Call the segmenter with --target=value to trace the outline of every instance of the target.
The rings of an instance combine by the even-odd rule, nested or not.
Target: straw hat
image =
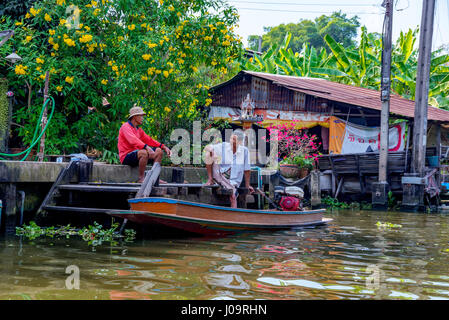
[[[141,107],[138,106],[137,107],[135,103],[134,106],[130,109],[129,114],[128,120],[129,118],[130,120],[133,116],[140,115],[146,115],[146,114]]]

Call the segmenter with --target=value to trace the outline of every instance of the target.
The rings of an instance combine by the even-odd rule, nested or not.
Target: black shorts
[[[124,159],[122,164],[124,165],[128,165],[132,167],[138,166],[139,162],[138,155],[138,151],[140,150],[134,150],[126,155]],[[155,151],[155,148],[149,147],[154,151]],[[151,160],[149,160],[149,163],[154,162]],[[143,148],[142,150],[144,150]]]

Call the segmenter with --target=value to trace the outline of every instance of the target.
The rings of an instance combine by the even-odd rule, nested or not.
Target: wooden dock
[[[379,170],[379,152],[374,153],[342,154],[331,154],[321,156],[318,161],[318,168],[321,172],[330,176],[330,191],[333,197],[337,197],[342,193],[359,193],[363,195],[368,195],[372,193],[371,184],[377,181]],[[387,169],[388,182],[393,193],[402,193],[402,186],[401,179],[405,172],[409,172],[411,163],[411,151],[404,151],[400,152],[389,152],[388,156]],[[427,148],[427,156],[435,156],[437,152],[436,148]]]
[[[44,216],[50,212],[65,212],[87,214],[100,214],[116,210],[129,209],[128,199],[135,198],[141,187],[141,183],[128,183],[94,182],[90,181],[89,164],[82,161],[73,162],[61,172],[38,210],[38,216]],[[189,201],[207,203],[215,205],[229,205],[229,196],[232,190],[227,190],[216,184],[211,186],[205,186],[200,183],[177,183],[171,182],[154,186],[151,191],[151,196],[175,198]],[[246,188],[239,188],[240,195],[238,199],[238,203],[240,207],[249,207],[262,209],[258,207],[264,204],[259,200],[260,195],[248,195]]]

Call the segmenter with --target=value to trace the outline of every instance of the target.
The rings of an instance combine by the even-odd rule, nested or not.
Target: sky
[[[381,5],[383,0],[225,0],[236,8],[240,16],[239,26],[236,30],[237,34],[242,37],[243,44],[247,47],[247,39],[249,35],[263,35],[265,27],[298,22],[302,19],[312,20],[323,14],[329,15],[333,12],[340,10],[350,18],[355,15],[359,16],[361,25],[366,26],[368,32],[382,32],[382,27],[385,10]],[[424,0],[396,0],[394,4],[393,21],[393,42],[397,39],[401,31],[406,31],[410,28],[414,29],[421,24],[422,4]],[[443,45],[449,45],[449,0],[436,0],[432,46],[434,50]],[[415,41],[417,47],[419,41]]]

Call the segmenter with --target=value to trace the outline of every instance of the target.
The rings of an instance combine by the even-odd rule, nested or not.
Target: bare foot
[[[202,186],[210,186],[215,184],[213,180],[209,180]]]
[[[166,180],[159,179],[159,183],[162,184],[166,184],[169,182],[164,181]]]
[[[139,183],[143,183],[144,179],[145,178],[138,178],[140,179],[136,182]]]

